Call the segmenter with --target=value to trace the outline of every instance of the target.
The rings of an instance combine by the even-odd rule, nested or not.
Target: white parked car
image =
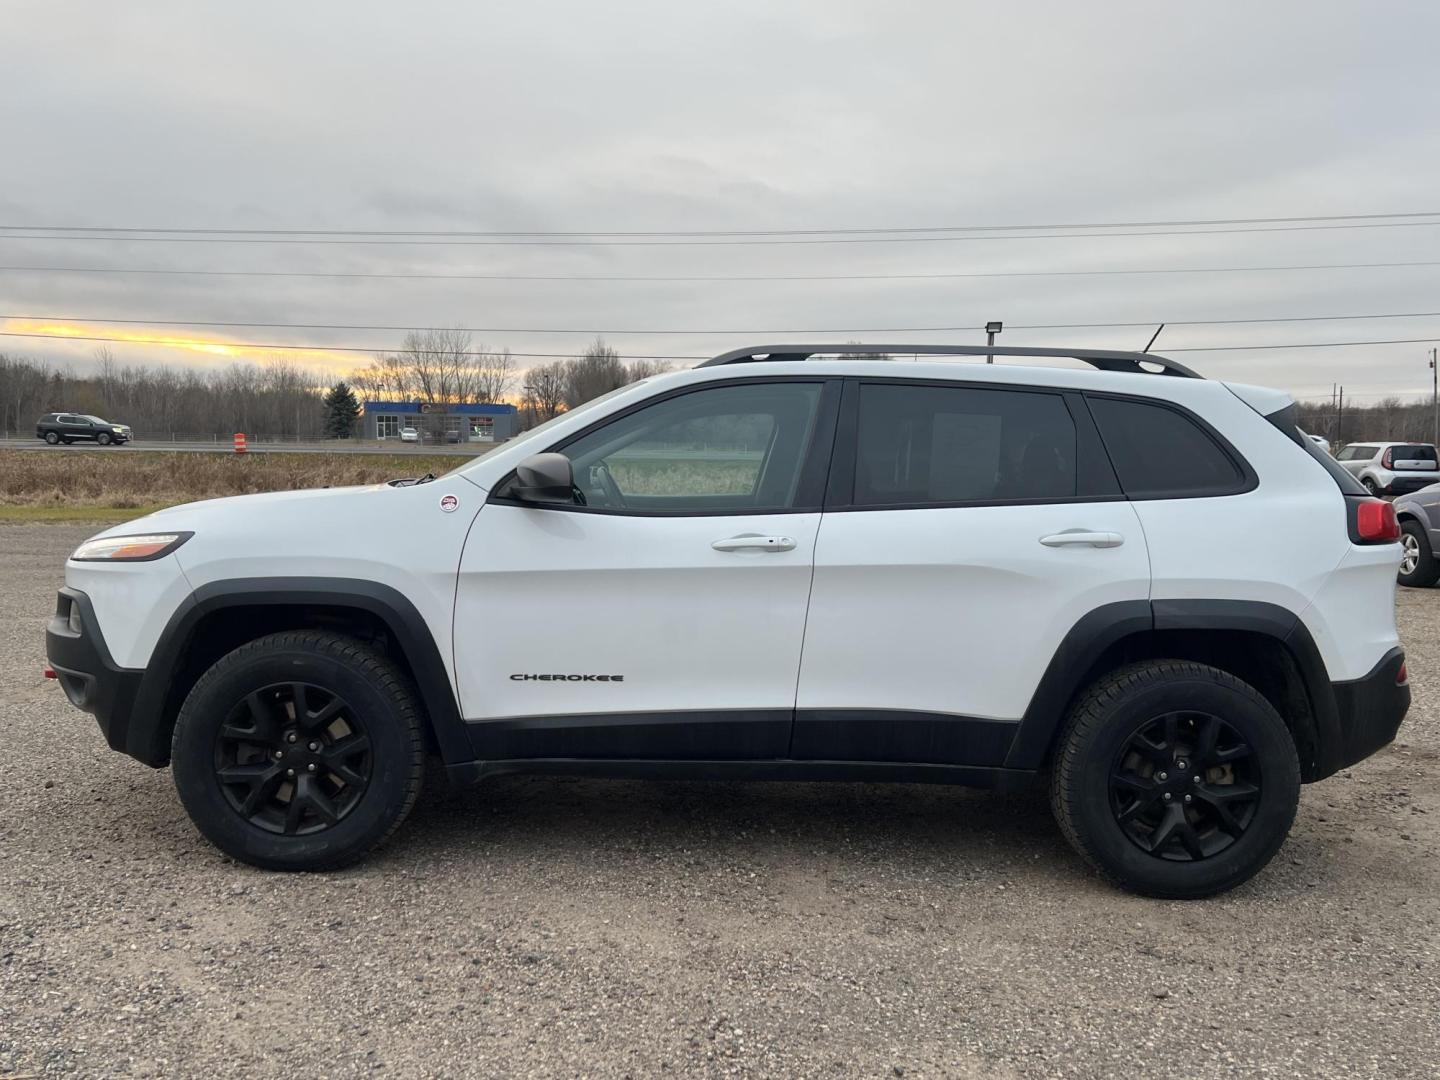
[[[420,442],[420,433],[415,427],[405,427],[400,430],[400,438],[402,442]]]
[[[1172,360],[1124,352],[906,345],[756,347],[631,385],[570,411],[430,482],[244,496],[172,508],[98,534],[73,553],[46,640],[49,660],[71,702],[95,714],[111,746],[155,767],[170,764],[182,801],[202,833],[234,858],[276,869],[330,868],[354,861],[397,829],[417,797],[427,747],[461,783],[508,773],[945,782],[1013,790],[1046,776],[1057,821],[1080,855],[1120,885],[1151,895],[1193,898],[1230,888],[1259,871],[1286,839],[1301,787],[1362,759],[1394,738],[1411,697],[1392,606],[1401,550],[1395,513],[1299,433],[1292,399],[1278,391],[1206,381]],[[935,362],[931,355],[1076,356],[1099,370]],[[917,362],[851,358],[861,351],[925,356]]]
[[[1336,458],[1340,465],[1354,476],[1373,494],[1397,495],[1415,492],[1440,480],[1440,463],[1435,446],[1428,444],[1381,442],[1350,444],[1341,449]]]

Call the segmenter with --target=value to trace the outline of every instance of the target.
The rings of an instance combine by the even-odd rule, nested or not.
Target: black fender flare
[[[362,579],[305,577],[270,577],[223,580],[199,586],[178,608],[162,631],[137,691],[126,751],[149,764],[163,764],[169,757],[166,717],[174,675],[182,666],[200,620],[216,612],[234,608],[319,606],[362,611],[382,621],[406,660],[442,756],[447,765],[474,758],[460,715],[456,693],[434,636],[413,602],[393,587]]]
[[[1128,638],[1152,632],[1183,630],[1238,630],[1274,638],[1294,660],[1306,692],[1315,729],[1315,760],[1302,763],[1302,770],[1315,779],[1332,774],[1340,765],[1343,738],[1334,688],[1313,637],[1295,612],[1269,602],[1242,600],[1166,599],[1149,601],[1123,601],[1100,606],[1081,618],[1065,636],[1036,688],[1005,759],[1005,768],[1037,770],[1044,765],[1070,703],[1087,685],[1096,664],[1108,650]]]

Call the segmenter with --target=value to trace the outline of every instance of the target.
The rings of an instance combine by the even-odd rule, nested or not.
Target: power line
[[[363,354],[417,354],[428,350],[368,346],[332,345],[299,345],[288,343],[265,343],[154,338],[135,338],[93,335],[69,335],[0,331],[0,337],[122,344],[144,344],[174,347],[233,348],[253,351],[262,350],[315,352],[341,352]],[[710,357],[687,355],[617,354],[618,358],[687,361],[699,361]],[[575,352],[512,352],[512,357],[566,359],[575,357]],[[467,356],[491,356],[502,350],[458,350],[448,354]]]
[[[458,273],[406,273],[287,271],[0,265],[0,272],[115,274],[178,276],[210,276],[408,280],[477,280],[571,282],[600,281],[656,283],[723,282],[935,280],[981,278],[1065,277],[1277,272],[1437,267],[1440,261],[1403,261],[1337,264],[1295,264],[1291,265],[1049,271],[1005,271],[881,274],[801,275],[734,275],[730,276],[688,275],[640,276],[622,275],[537,275]]]
[[[220,347],[250,350],[284,350],[288,351],[414,354],[427,350],[366,346],[334,345],[306,345],[225,341],[182,340],[158,338],[137,338],[0,331],[0,337],[127,344],[148,344],[175,347]],[[1184,347],[1166,348],[1165,354],[1181,352],[1236,352],[1403,344],[1432,343],[1437,337],[1412,339],[1383,339],[1359,341],[1313,342],[1234,346]],[[710,359],[700,355],[617,354],[623,359],[645,359],[691,361]],[[524,358],[571,358],[575,353],[510,352],[512,356]],[[494,355],[498,350],[462,350],[455,355],[482,356]],[[1059,347],[1056,356],[1063,356],[1063,347]]]
[[[1083,232],[1003,233],[980,235],[931,235],[861,236],[749,239],[617,239],[595,240],[567,239],[435,239],[355,238],[278,236],[270,237],[215,235],[139,235],[125,234],[81,235],[77,234],[49,235],[10,233],[0,237],[0,242],[20,240],[41,241],[93,241],[241,244],[357,245],[590,247],[743,246],[871,244],[1053,239],[1078,239],[1245,234],[1440,226],[1440,221],[1407,220],[1345,224],[1317,224],[1176,230]]]
[[[655,329],[623,328],[485,327],[278,322],[105,317],[10,314],[0,313],[0,320],[34,322],[222,328],[330,330],[393,332],[462,330],[482,334],[621,336],[683,336],[800,335],[983,332],[984,324],[965,325],[884,327]],[[1031,324],[1009,323],[1010,330],[1093,329],[1150,327],[1163,320],[1170,326],[1238,325],[1425,318],[1440,317],[1440,311],[1401,313],[1179,320],[1142,319],[1131,321]]]
[[[0,225],[0,232],[112,233],[117,234],[161,233],[187,235],[265,235],[506,238],[545,237],[696,238],[742,236],[799,236],[951,233],[960,232],[1004,232],[1055,229],[1076,230],[1126,228],[1189,227],[1231,225],[1282,224],[1438,217],[1439,211],[1238,218],[1108,222],[987,225],[771,229],[675,230],[480,230],[380,230],[374,229],[278,227],[274,228],[141,226],[137,227],[63,225]]]

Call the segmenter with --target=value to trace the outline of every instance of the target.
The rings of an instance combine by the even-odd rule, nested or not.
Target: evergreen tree
[[[325,413],[325,435],[330,438],[351,438],[354,434],[360,412],[360,405],[352,388],[342,379],[325,395],[323,402]]]

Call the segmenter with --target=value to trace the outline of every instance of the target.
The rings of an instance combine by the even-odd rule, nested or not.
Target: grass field
[[[471,459],[452,456],[376,454],[228,454],[148,452],[141,450],[76,450],[41,453],[0,449],[0,522],[122,522],[171,505],[205,499],[262,492],[368,484],[432,472],[439,475]],[[756,463],[658,458],[612,461],[612,474],[624,492],[639,495],[668,494],[678,489],[707,495],[744,494],[754,489]]]
[[[254,454],[168,453],[130,450],[79,450],[46,453],[0,450],[0,521],[31,522],[89,521],[108,522],[127,520],[164,507],[196,500],[271,491],[367,484],[432,472],[438,475],[470,460],[453,456],[374,454]]]

